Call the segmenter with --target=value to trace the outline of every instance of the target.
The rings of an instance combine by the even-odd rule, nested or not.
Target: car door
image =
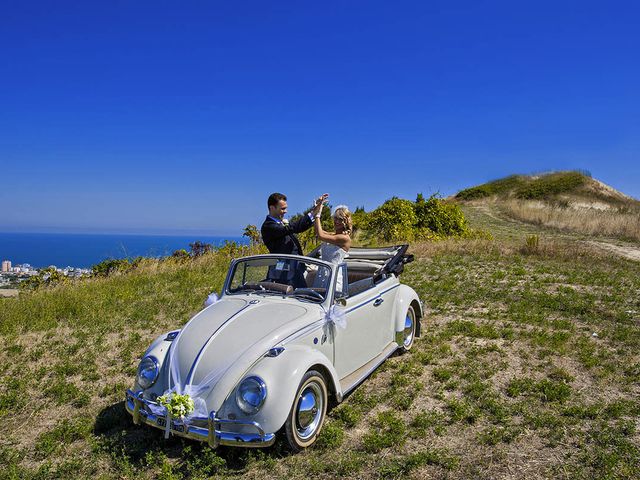
[[[394,338],[392,313],[397,281],[394,283],[395,278],[388,278],[369,289],[346,299],[345,314],[345,328],[335,327],[335,345],[334,364],[338,375],[341,379],[352,373],[380,354],[383,350]]]

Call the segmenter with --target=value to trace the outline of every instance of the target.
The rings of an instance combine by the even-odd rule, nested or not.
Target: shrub
[[[483,198],[490,196],[494,193],[488,184],[478,186],[469,188],[461,191],[456,194],[456,198],[463,200],[471,200]]]
[[[412,240],[415,235],[415,227],[417,220],[413,202],[395,197],[385,202],[379,207],[369,214],[368,222],[368,230],[375,235],[386,241],[407,240]]]
[[[184,249],[178,249],[180,250],[176,250],[172,253],[171,257],[178,260],[186,260],[190,258],[189,253]]]
[[[251,245],[258,244],[262,242],[261,235],[256,225],[248,224],[244,230],[243,235],[249,238]]]
[[[130,269],[131,265],[130,261],[127,259],[107,259],[97,264],[92,266],[91,273],[92,271],[92,276],[99,276],[106,277],[116,272],[124,272]]]
[[[35,290],[41,287],[48,286],[53,286],[62,283],[66,283],[69,279],[62,273],[52,266],[40,270],[38,274],[30,277],[19,284],[19,288],[24,291],[31,290]]]
[[[467,223],[463,213],[458,205],[448,202],[434,195],[425,201],[423,195],[419,194],[415,203],[416,223],[416,228],[420,231],[427,229],[436,234],[442,236],[459,236],[464,234],[468,229]]]
[[[517,189],[516,196],[523,199],[541,199],[553,195],[572,191],[585,183],[586,178],[582,173],[575,172],[560,172],[544,175]]]
[[[357,207],[353,213],[352,211],[352,218],[354,233],[361,230],[365,230],[367,227],[368,218],[368,214],[365,212],[364,207]]]
[[[525,240],[525,245],[519,250],[525,254],[536,254],[539,250],[539,235],[528,235]]]
[[[212,251],[214,247],[210,244],[199,241],[194,242],[189,244],[191,251],[191,256],[196,257],[203,255]]]
[[[512,175],[507,177],[489,182],[481,185],[462,190],[456,194],[456,198],[462,200],[471,200],[483,198],[493,195],[500,195],[506,193],[525,184],[525,177],[518,175]]]

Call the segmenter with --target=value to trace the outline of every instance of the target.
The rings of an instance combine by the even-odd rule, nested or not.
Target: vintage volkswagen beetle
[[[399,282],[398,276],[413,256],[406,254],[407,245],[372,249],[352,248],[343,264],[336,266],[318,259],[317,249],[307,257],[276,254],[251,256],[232,261],[220,298],[197,314],[180,330],[161,335],[150,346],[141,360],[133,389],[126,391],[126,407],[136,423],[144,423],[164,430],[167,437],[169,433],[207,442],[213,447],[220,445],[252,447],[273,445],[276,432],[283,430],[292,449],[298,451],[314,443],[322,427],[330,399],[339,402],[397,349],[409,350],[419,333],[423,306],[414,290]],[[167,392],[188,393],[196,405],[191,415],[173,418],[159,402]]]

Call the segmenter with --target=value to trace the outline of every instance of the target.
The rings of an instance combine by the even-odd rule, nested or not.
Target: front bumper
[[[213,448],[219,446],[264,447],[272,445],[275,441],[275,433],[266,433],[257,422],[246,422],[216,418],[215,412],[211,411],[208,418],[195,417],[191,420],[195,423],[206,424],[206,427],[183,422],[177,419],[171,419],[170,430],[172,434],[200,441],[205,441]],[[126,409],[132,416],[135,424],[143,423],[164,430],[166,429],[166,416],[160,413],[163,408],[158,404],[142,397],[142,392],[135,392],[127,390],[125,403]],[[248,428],[255,429],[256,433],[239,433],[220,430],[223,425],[231,425]]]

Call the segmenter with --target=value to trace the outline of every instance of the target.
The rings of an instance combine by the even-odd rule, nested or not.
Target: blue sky
[[[329,1],[298,2],[142,2],[11,2],[3,0],[0,27],[0,230],[238,234],[246,224],[262,222],[267,195],[276,190],[288,194],[291,213],[307,207],[317,193],[330,192],[333,202],[372,209],[393,195],[414,199],[417,192],[452,194],[463,188],[514,173],[586,168],[597,178],[639,199],[640,195],[640,28],[640,7],[634,2],[422,2]]]

